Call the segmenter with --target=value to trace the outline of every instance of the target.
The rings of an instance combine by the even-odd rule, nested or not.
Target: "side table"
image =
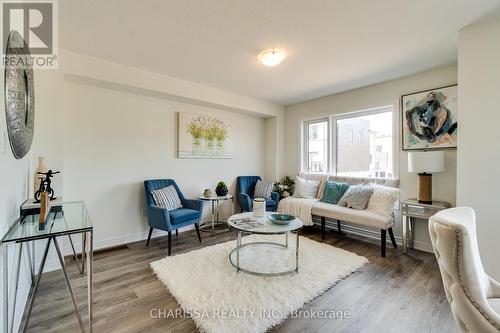
[[[202,195],[197,198],[200,200],[207,201],[211,201],[211,224],[205,223],[200,227],[200,230],[207,232],[225,231],[229,228],[225,226],[223,222],[219,220],[219,213],[218,209],[220,201],[231,200],[231,205],[233,202],[233,195],[228,194],[224,196],[214,196],[206,197]],[[233,213],[233,208],[231,208],[231,216]]]
[[[27,303],[25,318],[19,331],[26,332],[32,311],[33,305],[51,244],[53,243],[57,253],[79,324],[82,332],[86,332],[70,280],[66,271],[63,257],[57,239],[59,237],[78,234],[82,235],[82,268],[81,272],[83,275],[85,268],[84,264],[86,256],[87,262],[87,285],[88,331],[92,333],[93,313],[92,309],[93,301],[93,225],[84,202],[68,202],[62,204],[62,209],[55,212],[50,212],[45,224],[39,225],[39,214],[22,216],[11,227],[1,241],[3,285],[4,319],[2,323],[3,332],[12,332],[15,313],[21,261],[25,244],[25,252],[28,256],[28,261],[30,268],[32,287]],[[37,240],[47,240],[37,274],[34,269],[35,258],[30,256],[28,243]],[[9,316],[9,293],[10,287],[7,279],[11,267],[14,271],[13,284],[14,282],[12,311]],[[8,248],[9,244],[18,244],[16,257],[12,264],[8,264]]]
[[[440,211],[451,207],[450,203],[439,201],[434,201],[430,204],[421,203],[416,199],[408,199],[401,203],[403,233],[402,241],[403,253],[408,254],[408,248],[413,248],[414,228],[414,224],[416,219],[428,220],[433,215]]]

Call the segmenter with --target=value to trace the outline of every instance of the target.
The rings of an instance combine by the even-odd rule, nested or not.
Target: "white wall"
[[[33,143],[30,151],[22,160],[16,160],[12,153],[6,133],[6,128],[3,89],[0,90],[0,172],[2,179],[0,189],[0,237],[4,236],[8,229],[18,218],[20,206],[33,192],[33,173],[37,166],[37,156],[47,156],[50,166],[56,169],[62,169],[62,144],[58,130],[58,114],[61,110],[62,100],[59,87],[55,83],[54,77],[61,74],[57,71],[34,70],[35,82],[35,122]],[[30,284],[29,273],[26,269],[25,259],[23,255],[20,276],[20,282],[16,310],[15,327],[18,327],[28,294]],[[11,243],[8,247],[8,260],[10,272],[9,279],[13,277],[12,273],[15,266],[15,259],[19,246]],[[62,187],[62,179],[58,178],[52,183],[57,193],[61,193]],[[49,256],[48,268],[55,268],[55,253],[51,252]],[[37,242],[37,248],[39,252],[43,250],[43,244]],[[0,82],[3,82],[4,71],[0,70]],[[12,290],[9,302],[12,304]],[[6,306],[2,301],[0,308]],[[51,127],[51,131],[43,130]],[[10,285],[13,286],[13,281],[9,281]],[[3,316],[0,322],[4,322]],[[3,271],[3,262],[1,266]]]
[[[293,105],[286,107],[286,123],[285,140],[286,144],[285,157],[285,174],[294,175],[298,172],[300,155],[298,147],[300,142],[299,125],[302,120],[311,118],[356,111],[394,104],[395,112],[395,121],[393,134],[397,136],[399,158],[395,158],[397,171],[399,171],[401,194],[401,199],[416,197],[417,175],[407,173],[407,153],[401,150],[400,141],[401,132],[399,115],[400,95],[457,83],[457,65],[451,65],[422,73],[378,84]],[[433,199],[448,201],[455,205],[456,193],[456,150],[445,150],[445,172],[433,176]],[[415,247],[427,251],[432,251],[426,223],[417,223],[415,234]],[[402,232],[399,217],[395,230],[396,236],[400,236]]]
[[[277,168],[277,150],[262,154],[263,138],[272,134],[283,121],[283,107],[249,97],[137,69],[66,51],[60,50],[60,69],[35,71],[35,89],[36,103],[34,140],[30,153],[23,160],[14,160],[7,140],[5,152],[2,136],[5,131],[4,105],[0,102],[0,172],[4,176],[0,188],[0,238],[5,234],[18,215],[20,205],[33,191],[33,172],[37,165],[37,156],[45,156],[49,167],[63,172],[52,181],[57,195],[63,195],[65,200],[86,200],[94,220],[96,247],[107,246],[144,238],[147,226],[143,213],[144,199],[142,180],[155,177],[171,177],[176,179],[187,196],[196,196],[206,187],[214,187],[217,181],[224,180],[230,184],[238,174],[260,174]],[[179,111],[205,112],[235,119],[237,145],[241,148],[233,160],[180,160],[175,158],[176,140],[175,114]],[[16,327],[19,322],[29,289],[28,274],[22,269],[17,306]],[[60,268],[52,251],[48,259],[46,270]],[[279,120],[272,126],[264,126],[264,117],[274,117]],[[14,246],[9,247],[9,263],[13,262]],[[63,241],[64,254],[69,254],[68,244]],[[37,241],[37,252],[41,253],[43,244]],[[230,207],[226,204],[222,212],[228,214]],[[3,89],[1,89],[0,100],[3,101]],[[4,81],[1,71],[0,82]]]
[[[500,136],[500,18],[469,26],[459,32],[459,57],[458,68],[460,124],[460,129],[458,139],[458,170],[457,201],[459,206],[470,206],[476,210],[477,218],[477,232],[481,255],[486,271],[496,279],[500,281],[500,268],[498,256],[500,252],[500,220],[498,206],[500,179],[498,172],[500,165],[500,151],[499,146]]]
[[[164,178],[174,178],[187,197],[196,197],[202,193],[204,188],[214,188],[219,180],[225,181],[233,194],[235,178],[240,175],[262,175],[264,171],[264,155],[262,151],[264,134],[264,118],[208,108],[68,81],[65,84],[64,147],[64,194],[66,200],[85,200],[93,220],[96,238],[96,247],[108,246],[133,240],[143,239],[148,229],[144,213],[145,203],[143,181],[147,179]],[[177,112],[206,113],[231,119],[236,150],[232,159],[177,159]],[[221,206],[223,216],[230,216],[231,210],[229,202]],[[204,215],[208,217],[209,205],[205,205]]]

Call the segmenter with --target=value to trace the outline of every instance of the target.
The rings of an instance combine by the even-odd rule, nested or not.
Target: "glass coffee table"
[[[298,218],[296,218],[286,225],[275,224],[266,217],[274,212],[267,212],[265,217],[258,218],[254,217],[253,212],[248,212],[233,215],[229,218],[227,222],[231,229],[237,231],[237,246],[229,253],[229,261],[235,268],[237,272],[241,271],[250,274],[260,276],[281,276],[293,273],[298,272],[299,268],[299,232],[303,227],[303,222]],[[264,271],[248,267],[248,262],[244,262],[244,258],[241,258],[242,251],[250,250],[250,254],[261,251],[270,257],[275,255],[278,259],[282,255],[284,256],[289,249],[289,244],[288,239],[291,232],[296,233],[295,260],[295,267],[277,271]],[[260,241],[254,241],[242,244],[242,233],[255,235],[272,236],[285,235],[285,242],[271,241],[267,239]],[[260,268],[266,263],[257,263]],[[265,251],[261,247],[266,247]]]

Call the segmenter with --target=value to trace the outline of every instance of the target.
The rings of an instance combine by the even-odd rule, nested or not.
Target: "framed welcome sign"
[[[178,142],[179,146],[178,153],[179,158],[225,159],[232,158],[234,146],[232,135],[232,121],[227,119],[222,118],[209,115],[199,114],[194,114],[181,112],[179,115],[179,135]]]
[[[403,150],[426,150],[448,148],[457,148],[457,85],[452,85],[405,95],[401,97],[402,142],[403,146]]]

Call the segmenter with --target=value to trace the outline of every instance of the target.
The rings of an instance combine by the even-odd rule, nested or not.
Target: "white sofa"
[[[392,228],[394,224],[394,214],[384,214],[369,208],[362,210],[358,210],[318,201],[313,205],[311,213],[321,218],[322,238],[325,240],[326,218],[337,220],[337,227],[339,232],[341,232],[341,221],[379,229],[381,230],[381,255],[385,258],[386,248],[386,235],[388,230],[394,248],[397,247]],[[380,185],[396,188],[399,186],[399,179],[364,178],[336,176],[312,173],[300,173],[299,177],[310,180],[320,180],[320,185],[318,191],[317,198],[321,199],[326,181],[329,180],[347,183],[351,185],[374,183]]]

